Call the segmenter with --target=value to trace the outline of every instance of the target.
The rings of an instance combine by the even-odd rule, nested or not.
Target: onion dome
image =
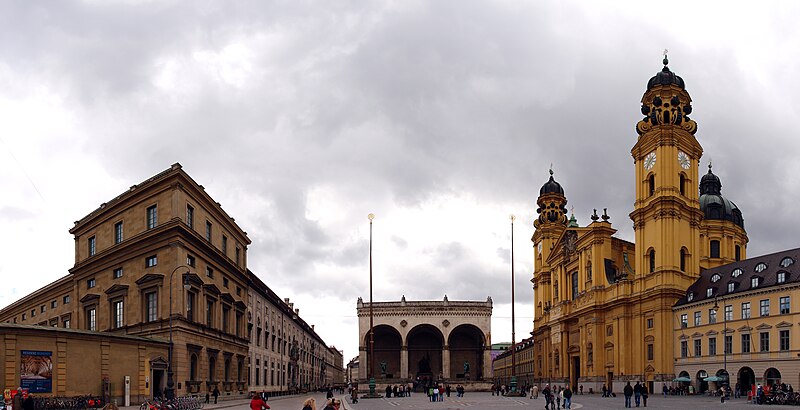
[[[712,166],[710,163],[708,173],[701,178],[700,187],[700,194],[699,201],[701,210],[704,214],[704,218],[708,220],[721,220],[730,221],[744,229],[744,225],[742,213],[734,203],[721,195],[721,183],[719,177],[712,173]]]
[[[549,170],[550,176],[548,181],[541,187],[540,192],[540,196],[546,194],[550,193],[554,193],[564,195],[564,191],[560,184],[554,180],[553,174],[553,170],[551,169]]]
[[[668,63],[669,63],[666,53],[663,60],[664,68],[654,76],[648,81],[647,89],[650,89],[657,85],[675,85],[681,88],[681,89],[685,89],[685,85],[684,81],[681,77],[677,75],[668,68]]]

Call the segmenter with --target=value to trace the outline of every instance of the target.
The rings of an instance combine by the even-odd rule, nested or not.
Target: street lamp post
[[[727,337],[727,315],[723,306],[723,321],[724,325],[723,334],[723,358],[724,368],[723,366],[724,372],[725,380],[724,384],[729,386],[729,376],[727,370],[727,353],[726,342],[725,338]],[[719,308],[717,301],[717,297],[715,295],[714,301],[714,305],[712,309],[716,312],[718,312]],[[722,300],[723,304],[724,307],[724,300]]]
[[[370,228],[369,249],[369,284],[370,302],[369,306],[370,328],[369,352],[367,361],[369,382],[369,397],[376,397],[376,385],[373,368],[374,364],[374,345],[373,310],[373,303],[372,258],[372,226],[375,215],[371,213],[368,216]]]
[[[171,273],[169,279],[169,340],[168,361],[167,384],[166,398],[170,400],[174,398],[175,385],[174,380],[173,368],[172,364],[173,360],[173,331],[172,308],[173,293],[172,292],[172,283],[175,272],[182,268],[190,269],[184,265],[179,265]],[[190,287],[187,276],[184,281],[184,287],[187,291]]]
[[[515,292],[514,279],[515,275],[514,264],[514,225],[515,215],[511,214],[510,216],[511,224],[511,299],[512,323],[511,330],[512,334],[511,349],[511,381],[510,381],[512,393],[516,393],[517,383],[516,373],[515,346]]]

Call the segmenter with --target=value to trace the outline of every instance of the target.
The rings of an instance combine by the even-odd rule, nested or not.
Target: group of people
[[[413,385],[410,381],[407,385],[403,384],[397,385],[387,385],[385,390],[387,398],[392,396],[397,397],[410,397],[413,390]]]
[[[623,389],[623,393],[625,398],[625,408],[632,408],[631,401],[632,396],[635,402],[636,407],[640,407],[640,405],[643,401],[643,406],[647,408],[648,390],[646,384],[637,382],[633,387],[629,381]]]
[[[562,408],[562,402],[564,409],[571,409],[571,400],[573,393],[568,384],[562,387],[555,385],[551,388],[549,384],[546,384],[542,390],[541,393],[545,400],[545,409],[558,410]],[[532,399],[538,399],[539,391],[538,386],[534,385],[530,390]]]
[[[16,394],[13,398],[13,405],[14,409],[31,410],[35,410],[35,404],[33,398],[31,394],[23,395],[22,387],[19,387]]]

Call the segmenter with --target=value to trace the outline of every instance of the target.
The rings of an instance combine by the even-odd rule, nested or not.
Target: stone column
[[[402,379],[406,379],[409,377],[408,372],[408,347],[404,345],[400,350],[400,376]]]
[[[368,381],[367,361],[367,357],[368,353],[366,348],[362,346],[359,350],[359,364],[358,373],[359,383],[363,383],[366,384]],[[363,389],[360,386],[359,389]]]
[[[488,345],[484,348],[483,355],[483,370],[482,374],[484,380],[491,381],[494,376],[492,372],[491,346],[492,345]]]
[[[444,345],[442,352],[442,377],[446,379],[450,379],[450,353],[448,345]]]

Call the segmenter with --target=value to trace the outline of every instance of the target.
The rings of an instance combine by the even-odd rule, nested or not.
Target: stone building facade
[[[368,363],[370,322],[369,303],[359,298],[357,305],[357,312],[359,319],[359,358],[358,377],[360,381],[368,380],[368,366],[372,367],[373,374],[377,382],[395,382],[413,380],[435,380],[461,382],[482,380],[491,374],[491,323],[492,301],[489,297],[485,302],[469,301],[449,301],[445,295],[444,301],[406,301],[404,296],[399,302],[373,302],[374,349],[375,359]]]
[[[315,331],[314,326],[306,323],[299,315],[299,309],[287,298],[282,300],[262,281],[250,271],[250,287],[248,293],[248,333],[250,342],[249,363],[249,378],[251,390],[273,393],[307,390],[315,390],[325,386],[344,383],[343,355],[334,347],[329,348]]]

